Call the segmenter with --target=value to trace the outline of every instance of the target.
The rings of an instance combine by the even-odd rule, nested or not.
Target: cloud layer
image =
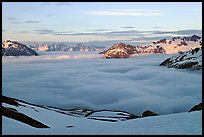
[[[81,13],[95,15],[99,15],[114,16],[160,16],[164,14],[161,11],[157,10],[140,9],[120,9],[118,10],[109,10],[93,11],[81,11]]]
[[[94,109],[116,109],[123,110],[139,115],[144,111],[148,109],[156,112],[162,114],[187,111],[194,105],[200,103],[202,100],[202,78],[201,71],[193,72],[186,70],[178,70],[159,66],[158,65],[170,55],[155,55],[137,56],[127,59],[112,59],[110,60],[101,58],[101,55],[94,53],[86,53],[82,54],[66,52],[43,52],[37,57],[3,57],[2,72],[2,79],[3,95],[7,95],[11,97],[15,97],[34,103],[44,105],[50,105],[69,109],[77,107],[84,107]]]

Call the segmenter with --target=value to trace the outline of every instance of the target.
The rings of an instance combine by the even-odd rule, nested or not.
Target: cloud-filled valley
[[[81,54],[71,53],[68,55],[65,51],[63,54],[58,52],[48,52],[44,55],[42,51],[41,56],[31,57],[2,57],[2,79],[3,95],[14,97],[37,104],[53,106],[70,109],[77,107],[82,107],[94,109],[108,109],[123,110],[139,115],[144,111],[148,109],[156,112],[160,114],[164,114],[178,112],[185,112],[195,104],[201,102],[202,88],[202,71],[179,70],[172,68],[167,68],[158,65],[169,56],[168,54],[144,55],[135,56],[128,59],[103,59],[101,55],[96,53],[85,53]]]

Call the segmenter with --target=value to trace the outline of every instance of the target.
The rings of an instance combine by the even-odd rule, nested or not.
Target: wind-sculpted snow
[[[114,59],[108,60],[101,57],[101,55],[94,52],[83,54],[75,53],[66,55],[59,52],[46,53],[42,52],[38,57],[2,57],[2,91],[4,95],[14,97],[38,104],[70,109],[79,107],[84,108],[89,108],[93,110],[103,109],[116,110],[123,110],[139,116],[146,110],[150,110],[159,114],[165,114],[177,112],[185,112],[195,104],[198,104],[202,99],[202,70],[194,71],[173,69],[159,66],[160,63],[167,58],[173,56],[166,54],[140,55],[125,59]]]

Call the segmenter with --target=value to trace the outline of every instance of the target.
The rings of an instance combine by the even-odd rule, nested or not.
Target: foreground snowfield
[[[15,120],[2,116],[2,135],[43,135],[41,134],[49,135],[66,135],[70,134],[83,135],[92,135],[90,134],[97,135],[125,135],[129,134],[142,135],[154,135],[152,134],[159,135],[159,134],[166,135],[202,135],[202,111],[186,112],[157,116],[141,118],[133,119],[125,121],[114,122],[100,121],[96,120],[88,119],[84,117],[76,117],[58,113],[54,111],[41,108],[34,106],[26,105],[23,103],[19,103],[25,106],[15,107],[16,110],[38,120],[43,123],[49,126],[51,128],[42,128],[44,129],[35,128]],[[10,105],[3,103],[4,106],[11,107]]]
[[[95,52],[87,53],[53,52],[41,52],[41,56],[31,57],[2,57],[2,94],[6,96],[12,97],[31,102],[35,104],[53,106],[68,109],[79,107],[84,108],[89,108],[93,110],[103,109],[120,110],[126,111],[140,116],[147,109],[162,115],[159,116],[135,119],[125,121],[115,122],[97,121],[80,117],[65,116],[62,114],[56,114],[42,109],[41,118],[35,113],[29,113],[33,116],[48,124],[52,128],[46,129],[37,129],[16,121],[2,116],[2,126],[3,134],[202,134],[202,111],[188,113],[187,111],[195,105],[202,102],[202,70],[197,71],[181,70],[159,66],[160,63],[172,55],[168,54],[140,55],[125,59],[103,59],[101,55]],[[74,127],[65,127],[70,125]]]

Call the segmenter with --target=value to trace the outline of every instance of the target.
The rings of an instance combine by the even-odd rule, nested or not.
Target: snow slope
[[[37,106],[28,104],[21,102],[17,102],[20,104],[18,107],[10,104],[2,103],[3,106],[11,108],[16,109],[16,111],[20,112],[41,122],[49,126],[51,128],[42,128],[44,129],[32,127],[21,122],[2,116],[2,134],[5,135],[66,135],[123,135],[125,134],[146,135],[202,135],[202,111],[187,112],[156,116],[150,117],[132,119],[124,121],[112,122],[102,121],[90,119],[86,117],[69,115],[55,111],[53,110],[58,110],[48,107],[44,106],[44,108]],[[108,115],[116,115],[113,113],[109,113],[106,111],[102,111],[98,113],[104,117]],[[98,115],[97,113],[93,115],[96,117]]]

